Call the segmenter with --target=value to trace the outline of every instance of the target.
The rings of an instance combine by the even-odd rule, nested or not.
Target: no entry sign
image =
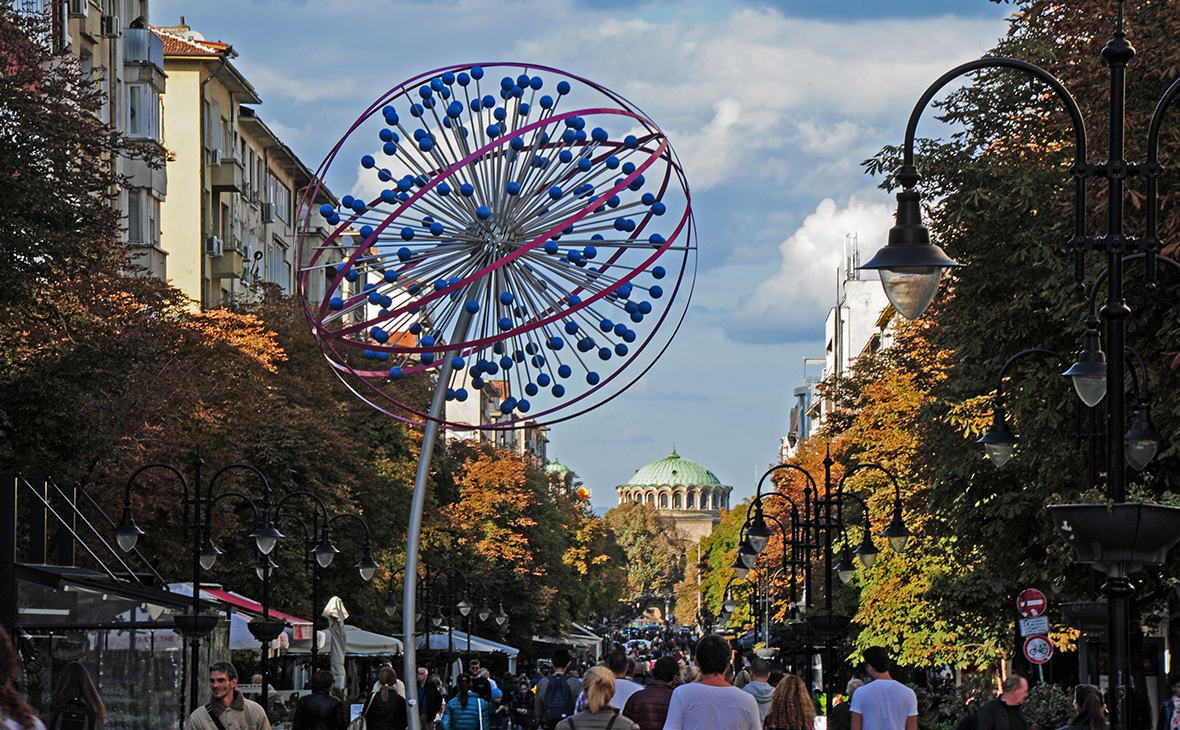
[[[1046,663],[1051,657],[1053,653],[1053,646],[1045,636],[1029,636],[1024,643],[1024,653],[1026,657],[1031,663],[1039,665]]]
[[[1047,607],[1047,601],[1045,595],[1040,591],[1033,588],[1024,590],[1020,593],[1017,599],[1017,606],[1021,615],[1026,618],[1032,618],[1040,616],[1044,613]]]

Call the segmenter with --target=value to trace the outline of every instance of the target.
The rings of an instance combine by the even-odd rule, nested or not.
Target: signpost
[[[1053,653],[1053,646],[1046,637],[1038,635],[1027,637],[1024,646],[1024,653],[1026,657],[1030,662],[1039,666],[1049,661]]]
[[[1021,615],[1026,618],[1033,618],[1041,616],[1045,611],[1048,605],[1045,595],[1040,591],[1034,588],[1024,590],[1020,593],[1017,599],[1017,607]]]

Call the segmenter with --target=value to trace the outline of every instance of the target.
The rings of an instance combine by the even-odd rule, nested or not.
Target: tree
[[[614,534],[614,539],[625,553],[628,569],[628,586],[631,596],[672,593],[676,583],[684,578],[684,551],[674,526],[670,521],[657,515],[654,505],[627,502],[608,511],[605,517],[606,524]]]

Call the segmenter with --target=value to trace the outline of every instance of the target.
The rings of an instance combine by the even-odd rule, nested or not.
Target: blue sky
[[[823,318],[834,301],[846,235],[856,234],[865,258],[879,247],[892,220],[892,202],[859,165],[886,144],[899,144],[911,107],[929,83],[954,65],[981,56],[1004,34],[1012,5],[979,0],[785,0],[717,2],[604,0],[327,0],[319,3],[294,0],[151,0],[151,24],[166,27],[184,21],[207,39],[230,43],[240,55],[234,62],[263,98],[257,114],[314,170],[360,112],[383,93],[414,75],[449,64],[514,61],[556,67],[597,81],[638,105],[664,130],[686,168],[698,230],[699,255],[696,288],[685,324],[664,357],[628,392],[591,413],[553,427],[549,453],[579,474],[601,512],[617,503],[613,487],[672,450],[711,468],[739,499],[752,493],[756,476],[776,461],[779,441],[787,429],[792,390],[802,382],[804,357],[823,356]],[[335,165],[327,183],[339,197],[358,188],[357,170]],[[934,137],[944,131],[927,119],[919,132]]]

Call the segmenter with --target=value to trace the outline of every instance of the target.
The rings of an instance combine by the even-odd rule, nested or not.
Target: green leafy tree
[[[684,574],[684,549],[671,521],[658,516],[654,505],[627,502],[608,511],[604,519],[614,535],[615,542],[625,551],[628,569],[628,583],[631,596],[671,593]]]

